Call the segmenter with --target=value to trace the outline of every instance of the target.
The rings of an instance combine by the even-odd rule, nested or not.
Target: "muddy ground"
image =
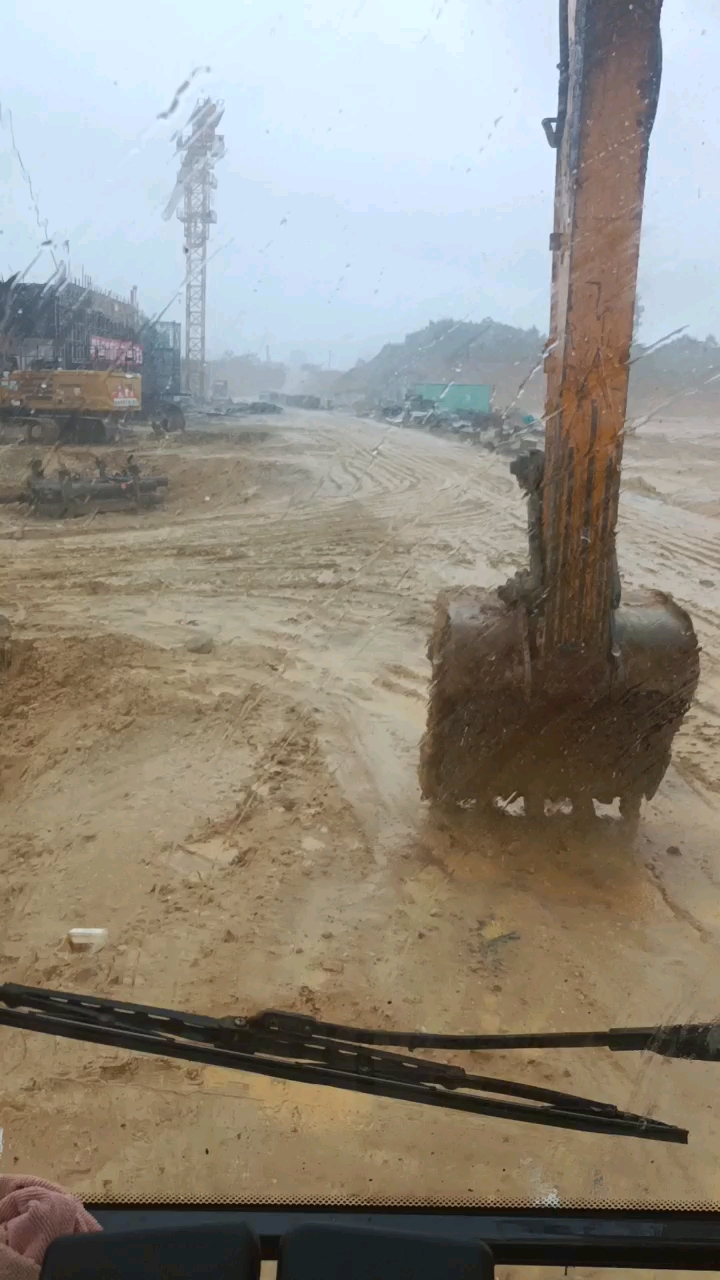
[[[523,562],[525,512],[505,461],[462,443],[335,414],[287,413],[278,421],[192,432],[184,440],[133,442],[144,470],[168,471],[171,484],[162,510],[46,523],[0,507],[0,603],[18,643],[0,686],[1,851],[0,970],[2,978],[223,1015],[279,1006],[366,1025],[452,1031],[578,1029],[715,1017],[720,1010],[720,445],[710,423],[671,420],[648,426],[628,443],[619,552],[626,583],[668,589],[692,612],[703,648],[701,686],[659,795],[649,804],[634,848],[608,819],[583,836],[560,814],[540,831],[509,815],[483,826],[469,813],[435,818],[420,800],[415,771],[430,671],[424,653],[434,597],[448,583],[498,584]],[[95,1199],[367,1200],[718,1203],[718,1067],[598,1051],[486,1054],[477,1069],[583,1093],[689,1127],[690,1147],[555,1131],[268,1080],[0,1029],[0,1170],[40,1173]],[[69,928],[107,927],[108,943],[98,954],[72,954],[65,941]],[[26,469],[31,451],[13,446],[0,453],[0,483],[7,484]],[[71,450],[68,465],[88,465],[91,451]]]

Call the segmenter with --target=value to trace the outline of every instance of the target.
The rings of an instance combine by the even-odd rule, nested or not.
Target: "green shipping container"
[[[437,409],[443,409],[449,412],[459,412],[463,411],[489,413],[491,405],[492,386],[482,384],[464,384],[456,383],[446,384],[420,383],[413,386],[412,394],[435,403]]]

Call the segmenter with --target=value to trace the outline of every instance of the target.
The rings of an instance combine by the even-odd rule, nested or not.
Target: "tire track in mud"
[[[720,522],[710,517],[703,518],[683,508],[671,507],[650,498],[636,499],[634,494],[622,500],[619,527],[619,552],[621,573],[634,584],[669,591],[681,606],[690,613],[704,652],[703,667],[706,672],[720,662]],[[700,585],[707,577],[712,586]],[[717,528],[717,539],[711,534]]]
[[[620,504],[619,553],[621,573],[633,585],[667,591],[690,614],[701,648],[701,675],[698,695],[673,743],[673,764],[647,814],[645,832],[652,851],[647,865],[653,884],[675,916],[693,926],[702,940],[717,945],[716,905],[720,880],[712,831],[720,812],[718,773],[720,758],[720,521],[671,502],[666,495],[653,496],[623,491]],[[685,859],[680,868],[663,856],[667,848],[682,847]],[[704,484],[708,482],[708,459],[704,459],[699,472]],[[666,472],[669,460],[658,464],[658,483]],[[689,465],[686,483],[691,484],[694,477]],[[636,457],[634,471],[641,465]]]
[[[690,611],[709,660],[714,660],[720,634],[720,613],[698,602],[696,588],[687,600],[688,586],[696,580],[698,566],[706,573],[720,567],[717,543],[708,536],[707,529],[693,512],[682,518],[683,528],[667,529],[667,511],[658,502],[658,511],[647,512],[647,503],[637,503],[624,525],[625,540],[629,545],[629,579],[637,579],[644,584],[675,590],[675,595]],[[509,501],[509,486],[499,472],[504,463],[487,466],[484,459],[475,467],[467,457],[462,492],[445,505],[440,467],[433,468],[433,507],[426,512],[417,512],[413,524],[423,549],[430,542],[442,545],[442,536],[461,536],[465,545],[470,544],[488,554],[493,543],[501,548],[499,559],[511,559],[513,546],[523,556],[525,548],[523,504]],[[720,744],[714,712],[689,719],[683,739],[678,740],[678,766],[686,777],[688,768],[705,789],[712,781],[707,772],[708,748],[717,755]],[[656,868],[652,875],[665,903],[677,918],[691,925],[705,941],[712,935],[683,903],[675,885],[672,894]],[[355,741],[355,751],[365,759],[364,776],[374,775],[380,803],[382,799],[382,782],[373,766],[372,751]],[[385,505],[375,492],[368,494],[367,502],[378,513]],[[695,760],[693,743],[704,739],[703,749]],[[358,738],[357,722],[348,729],[348,740]],[[645,564],[648,548],[653,548],[653,563]],[[352,716],[352,699],[348,699],[346,716]],[[492,520],[492,541],[486,525]],[[456,492],[460,485],[453,475]],[[648,584],[646,574],[655,580]]]
[[[278,575],[278,562],[282,563],[281,575],[291,574],[291,581],[286,584],[291,599],[310,584],[297,580],[297,570],[307,575],[309,563],[315,569],[317,548],[322,552],[322,567],[328,562],[328,552],[342,571],[342,554],[355,552],[367,533],[382,536],[382,516],[388,525],[386,559],[395,582],[378,582],[377,550],[375,554],[375,582],[368,582],[362,569],[350,583],[342,582],[324,602],[324,613],[361,618],[367,633],[367,595],[387,597],[391,606],[378,621],[387,627],[397,613],[397,593],[415,594],[410,583],[402,586],[403,572],[399,573],[397,539],[415,548],[414,528],[421,525],[422,505],[418,506],[418,489],[429,486],[431,499],[438,492],[437,444],[433,440],[429,457],[424,467],[403,441],[403,454],[392,457],[390,449],[357,450],[352,460],[343,459],[342,470],[350,490],[340,498],[336,492],[326,496],[319,536],[317,509],[295,509],[270,529],[256,527],[260,544],[255,543],[255,569],[266,593]],[[339,719],[344,720],[353,759],[371,766],[374,758],[371,743],[358,740],[357,726],[365,707],[351,694],[342,694],[343,679],[336,673],[322,671],[323,648],[315,652],[324,694],[334,702]],[[454,495],[447,495],[447,511],[454,523],[463,526],[466,519]],[[397,499],[407,494],[413,498],[413,517],[409,527]],[[377,786],[377,769],[367,768],[375,783],[375,808],[379,799],[387,811],[387,798]],[[429,522],[444,532],[442,515],[435,501]],[[453,486],[457,487],[456,461],[446,467]],[[478,500],[469,499],[466,508],[477,518]],[[362,592],[359,604],[348,589],[357,586]],[[377,519],[368,526],[368,515],[371,511]],[[367,646],[366,633],[357,648]],[[415,789],[413,766],[411,789]]]
[[[457,465],[460,449],[465,462],[478,462],[467,447],[395,430],[396,441],[390,440],[388,432],[378,432],[374,446],[354,446],[351,432],[346,427],[329,431],[310,450],[298,433],[284,433],[282,455],[285,460],[295,447],[296,462],[310,455],[316,460],[335,465],[342,450],[352,450],[351,457],[340,456],[339,463],[344,482],[339,491],[323,495],[325,537],[328,543],[353,544],[377,538],[377,519],[399,524],[406,514],[397,499],[403,496],[417,497],[417,490],[427,486],[427,504],[417,503],[405,530],[420,534],[430,530],[434,540],[460,532],[467,542],[469,525],[473,526],[473,541],[482,547],[487,540],[476,532],[492,519],[495,538],[522,528],[522,514],[507,522],[507,484],[500,485],[492,496],[488,491],[489,469],[485,459],[470,493],[467,480],[458,486]],[[308,552],[317,529],[318,513],[314,503],[303,496],[280,511],[283,503],[272,502],[267,508],[239,512],[235,519],[226,512],[199,519],[196,523],[124,530],[118,536],[100,531],[91,539],[99,557],[111,548],[116,567],[133,561],[139,553],[167,555],[180,537],[184,546],[216,545],[234,525],[243,529],[243,542],[261,543],[270,559],[277,555],[289,556],[294,538]],[[74,559],[81,575],[88,571],[88,538],[71,532],[53,540],[53,549],[62,552],[62,569],[42,567],[49,548],[23,543],[18,549],[28,564],[29,575],[49,578],[52,574],[65,573],[72,579]],[[357,507],[348,511],[348,504],[357,501]],[[449,482],[452,491],[442,493]]]
[[[355,848],[352,813],[347,818],[347,847],[338,859],[334,827],[323,852],[323,819],[313,800],[312,824],[289,835],[276,867],[253,853],[227,877],[247,875],[237,891],[258,890],[253,911],[269,920],[266,935],[248,934],[246,950],[221,937],[219,902],[209,902],[210,883],[195,886],[192,917],[165,913],[144,973],[149,982],[175,959],[178,972],[195,955],[188,1006],[211,1012],[209,1000],[243,1008],[249,973],[264,1001],[278,973],[291,991],[307,961],[306,921],[330,943],[318,948],[336,967],[313,977],[325,1014],[360,1021],[385,1019],[457,1029],[616,1024],[642,1003],[641,1022],[661,1017],[696,982],[698,930],[648,889],[644,865],[602,833],[586,847],[548,837],[541,849],[520,823],[511,839],[451,822],[425,823],[415,780],[416,742],[423,718],[425,611],[457,548],[475,548],[477,561],[524,553],[524,508],[499,463],[462,446],[417,436],[378,449],[353,447],[338,428],[322,433],[328,455],[352,448],[351,466],[334,471],[345,493],[325,477],[314,499],[246,507],[203,521],[82,540],[67,548],[68,588],[53,587],[57,618],[67,618],[83,574],[141,573],[137,592],[157,568],[174,609],[244,609],[242,644],[188,663],[193,674],[214,671],[218,685],[231,685],[258,632],[285,651],[296,668],[256,672],[263,697],[278,687],[297,704],[315,702],[318,740],[332,774],[373,839]],[[324,1163],[310,1145],[308,1168],[329,1168],[345,1146],[352,1185],[367,1186],[366,1151],[394,1161],[391,1174],[421,1187],[424,1154],[432,1148],[439,1179],[464,1194],[466,1186],[496,1194],[511,1131],[489,1125],[481,1131],[439,1117],[370,1108],[346,1116],[331,1094],[318,1107],[333,1130]],[[138,1165],[154,1169],[172,1126],[213,1150],[213,1168],[237,1170],[237,1147],[226,1155],[220,1144],[227,1132],[256,1144],[242,1151],[256,1177],[268,1147],[296,1177],[293,1159],[302,1144],[282,1132],[283,1108],[274,1092],[272,1117],[246,1098],[212,1111],[212,1076],[198,1084],[191,1115],[174,1096],[166,1124],[141,1092],[120,1094],[119,1107],[137,1111],[154,1155]],[[603,1168],[605,1193],[620,1195],[630,1185],[695,1196],[704,1172],[688,1161],[649,1168],[644,1143],[622,1153],[629,1175],[621,1174],[616,1144],[523,1132],[521,1169],[509,1191],[523,1195],[524,1168],[565,1197],[592,1186],[596,1169]],[[257,845],[284,819],[272,774],[309,732],[304,717],[267,728],[268,711],[258,704],[251,728],[261,748],[246,777],[259,796]],[[560,1063],[514,1060],[509,1072],[623,1103],[633,1088],[634,1066],[598,1058]],[[701,1152],[714,1170],[718,1129],[682,1066],[665,1075],[660,1091],[642,1084],[641,1108],[652,1103],[673,1120],[691,1112]],[[23,574],[42,605],[44,548],[32,551]],[[488,923],[518,936],[503,952],[486,940]],[[297,861],[307,829],[317,862],[306,878]],[[232,733],[243,743],[251,717],[232,710]],[[323,463],[309,427],[295,445]],[[88,604],[113,621],[113,591]],[[110,1160],[123,1161],[124,1135],[112,1133]],[[198,1167],[188,1146],[170,1172]],[[227,750],[224,727],[212,740],[220,765]],[[398,625],[409,602],[419,613],[404,631]],[[226,548],[255,551],[250,561],[224,557]],[[305,785],[308,753],[298,752],[297,777]],[[636,537],[645,558],[658,535]],[[252,959],[258,937],[274,949]],[[144,600],[147,612],[160,607],[163,594]],[[290,450],[291,434],[284,433],[277,456]],[[195,757],[186,793],[197,787]],[[63,544],[52,543],[63,574]],[[371,1163],[376,1187],[383,1169]]]
[[[668,509],[657,502],[658,512],[651,509],[652,499],[645,499],[641,502],[631,502],[632,515],[628,516],[622,508],[619,522],[621,535],[632,544],[648,544],[654,548],[656,553],[666,551],[675,570],[677,558],[690,564],[698,563],[705,568],[711,566],[720,570],[720,521],[711,520],[714,526],[717,522],[718,539],[708,535],[707,524],[712,518],[707,517],[701,521],[698,517],[679,508],[672,508],[672,518],[681,528],[668,529]]]

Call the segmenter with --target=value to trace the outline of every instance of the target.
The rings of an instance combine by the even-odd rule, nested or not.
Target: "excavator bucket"
[[[653,796],[669,764],[672,740],[691,701],[698,678],[698,645],[689,616],[662,592],[628,594],[613,615],[613,637],[609,679],[585,685],[576,666],[563,688],[557,668],[554,681],[543,687],[534,664],[532,625],[524,605],[507,606],[494,591],[465,592],[454,599],[439,599],[429,653],[432,665],[432,688],[427,729],[421,748],[420,779],[425,798],[440,802],[492,804],[496,800],[523,796],[528,815],[541,816],[546,802],[571,801],[575,810],[588,815],[592,798],[609,805],[618,797],[623,816],[636,818],[642,798]]]
[[[542,123],[557,153],[550,336],[546,352],[545,450],[519,457],[511,467],[528,499],[529,567],[496,591],[462,591],[439,598],[429,652],[433,672],[427,728],[421,747],[420,778],[424,797],[437,802],[489,802],[522,795],[527,815],[542,815],[546,801],[571,801],[575,812],[591,815],[593,799],[609,804],[619,797],[622,815],[635,820],[643,797],[653,796],[668,766],[673,737],[694,696],[699,674],[698,646],[690,618],[670,597],[659,592],[622,594],[614,549],[647,151],[660,86],[660,0],[576,0],[561,5],[560,36],[561,53],[558,116]]]

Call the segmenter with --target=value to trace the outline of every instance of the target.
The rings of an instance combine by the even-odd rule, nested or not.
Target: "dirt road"
[[[222,1015],[276,1006],[364,1024],[452,1031],[572,1029],[717,1016],[720,925],[720,502],[720,447],[705,423],[667,422],[628,443],[619,563],[628,584],[668,588],[693,615],[703,648],[702,686],[660,793],[648,807],[637,847],[629,848],[609,821],[582,838],[558,815],[540,836],[509,815],[484,828],[469,814],[434,819],[420,800],[415,774],[429,671],[424,651],[435,594],[450,583],[496,584],[523,562],[525,513],[504,461],[465,444],[343,416],[299,413],[276,422],[136,447],[144,467],[168,471],[171,485],[163,511],[43,524],[1,509],[0,605],[21,643],[0,688],[2,809],[0,968],[3,979],[87,991]],[[587,1094],[691,1128],[688,1149],[466,1117],[0,1030],[0,1170],[42,1173],[95,1198],[334,1199],[561,1202],[670,1200],[718,1202],[717,1067],[601,1052],[487,1055],[478,1069]],[[109,942],[97,955],[71,955],[63,939],[74,926],[106,926]],[[0,455],[2,483],[28,464],[23,449]]]

